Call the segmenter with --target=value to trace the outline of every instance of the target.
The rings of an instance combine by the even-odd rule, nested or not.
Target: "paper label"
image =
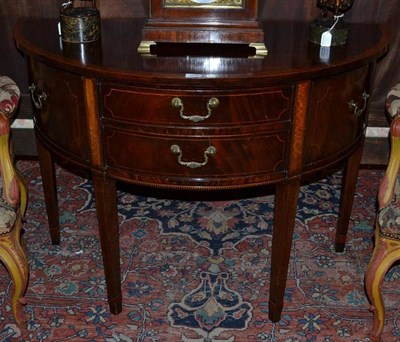
[[[331,45],[332,39],[332,35],[330,31],[325,31],[321,36],[321,43],[320,45],[324,47],[330,47]]]
[[[330,56],[330,47],[322,46],[320,48],[320,57],[321,61],[325,63],[329,62]]]

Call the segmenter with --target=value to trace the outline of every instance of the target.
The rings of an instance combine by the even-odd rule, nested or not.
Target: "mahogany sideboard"
[[[138,53],[143,21],[135,19],[102,20],[101,41],[88,44],[64,44],[58,35],[56,21],[48,19],[26,19],[18,23],[14,32],[17,47],[26,56],[33,104],[35,108],[34,123],[52,243],[60,243],[59,219],[54,162],[58,160],[66,161],[88,172],[93,180],[101,245],[110,311],[117,315],[122,309],[116,181],[128,182],[145,188],[178,190],[195,196],[200,192],[208,194],[211,201],[215,192],[275,186],[275,202],[271,262],[269,317],[274,322],[280,319],[283,303],[299,190],[302,181],[315,179],[339,166],[344,168],[335,246],[337,251],[343,251],[351,212],[368,115],[369,97],[373,89],[373,76],[376,63],[388,50],[388,37],[384,30],[373,24],[350,24],[348,44],[322,51],[319,46],[308,42],[308,22],[268,22],[264,24],[265,42],[270,54],[262,58],[251,56],[251,49],[235,45],[167,46],[157,45],[151,56]]]

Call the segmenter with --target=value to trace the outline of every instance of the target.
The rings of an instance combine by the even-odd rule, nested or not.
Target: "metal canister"
[[[95,41],[100,38],[100,13],[96,6],[95,0],[92,0],[92,7],[74,7],[72,0],[70,1],[63,3],[60,10],[60,24],[62,40],[71,43],[86,43]]]

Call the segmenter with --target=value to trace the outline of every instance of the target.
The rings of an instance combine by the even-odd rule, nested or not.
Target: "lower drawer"
[[[115,128],[106,127],[104,131],[106,160],[108,170],[113,169],[117,172],[122,169],[130,178],[145,175],[152,175],[166,179],[170,177],[181,177],[191,179],[198,177],[200,183],[202,177],[210,178],[239,177],[282,172],[287,168],[288,132],[265,133],[257,135],[245,135],[224,137],[220,136],[199,137],[177,136],[154,136],[149,134],[143,135],[136,132],[116,130]]]

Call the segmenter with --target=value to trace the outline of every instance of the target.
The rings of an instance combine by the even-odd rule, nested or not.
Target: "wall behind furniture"
[[[354,6],[346,15],[346,21],[367,23],[372,22],[382,23],[386,25],[391,35],[391,45],[389,53],[383,61],[378,65],[375,82],[376,87],[371,102],[371,111],[369,125],[379,127],[388,125],[385,115],[384,108],[385,97],[388,89],[400,80],[400,64],[396,58],[400,53],[400,31],[398,27],[398,19],[400,15],[400,0],[379,1],[375,0],[355,0]],[[29,117],[32,112],[27,89],[28,85],[25,63],[23,58],[15,48],[12,34],[13,28],[19,18],[30,17],[57,18],[59,14],[59,7],[66,0],[0,0],[0,45],[1,49],[0,68],[0,74],[6,74],[13,78],[21,88],[23,96],[20,112],[21,116]],[[310,21],[320,13],[316,5],[316,0],[301,1],[297,0],[259,0],[261,17],[266,20],[305,20]],[[100,10],[102,18],[135,17],[146,17],[148,12],[148,0],[96,0],[97,5]],[[74,1],[76,6],[89,6],[91,1]],[[378,150],[372,153],[379,153],[380,146],[375,146]]]

